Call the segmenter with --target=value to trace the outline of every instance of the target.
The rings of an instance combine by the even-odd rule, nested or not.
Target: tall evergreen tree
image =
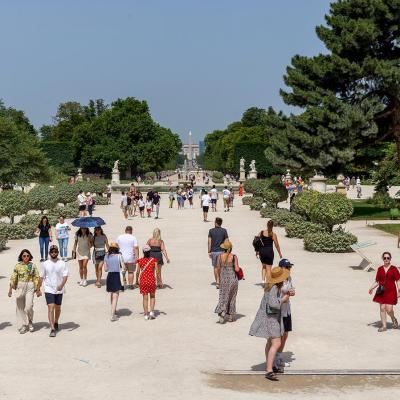
[[[400,160],[400,0],[340,0],[331,4],[330,12],[326,17],[326,26],[316,27],[317,34],[330,52],[313,57],[295,56],[292,60],[292,66],[288,67],[285,82],[290,91],[280,91],[285,103],[306,109],[303,114],[291,117],[285,121],[278,121],[272,131],[274,133],[271,147],[265,154],[277,163],[299,167],[319,168],[337,170],[344,167],[358,155],[363,153],[361,149],[372,145],[376,147],[386,140],[394,139],[397,144],[397,152]]]

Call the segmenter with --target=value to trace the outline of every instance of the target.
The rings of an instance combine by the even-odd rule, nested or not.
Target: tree
[[[43,215],[45,210],[49,210],[57,206],[58,201],[57,196],[54,189],[48,186],[44,185],[39,185],[30,190],[27,196],[28,205],[29,209],[34,210],[40,210]]]
[[[27,196],[24,192],[13,190],[5,190],[0,193],[0,210],[1,214],[8,217],[11,223],[13,225],[15,216],[25,214],[29,209],[28,205]]]
[[[25,115],[25,113],[21,110],[17,110],[11,107],[6,108],[3,101],[0,98],[0,117],[7,117],[11,118],[20,130],[23,130],[32,135],[36,137],[36,131],[34,127],[29,120]]]
[[[327,26],[316,27],[317,34],[330,52],[313,57],[295,56],[284,80],[290,91],[280,91],[285,103],[306,109],[302,114],[277,121],[273,131],[272,147],[265,154],[279,164],[306,169],[320,168],[335,171],[343,169],[359,156],[371,166],[374,159],[365,155],[362,150],[369,146],[376,146],[389,138],[395,138],[400,158],[400,73],[398,61],[400,56],[400,0],[342,0],[331,4],[330,14],[326,16]]]
[[[16,184],[22,185],[35,181],[44,181],[50,178],[49,168],[41,149],[37,138],[21,128],[19,128],[12,118],[0,116],[0,185],[4,187]]]

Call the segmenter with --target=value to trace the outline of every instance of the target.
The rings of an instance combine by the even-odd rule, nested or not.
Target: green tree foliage
[[[13,190],[5,190],[0,193],[0,212],[3,216],[7,216],[12,224],[14,223],[14,217],[18,215],[22,215],[26,213],[29,209],[27,196],[24,192]]]
[[[295,56],[285,78],[285,83],[291,90],[281,92],[285,103],[306,109],[304,113],[277,122],[271,143],[271,147],[266,153],[276,164],[306,169],[321,168],[331,170],[345,169],[351,161],[361,158],[363,163],[375,161],[362,151],[368,147],[379,146],[381,141],[393,137],[396,141],[400,155],[400,71],[398,62],[400,54],[400,0],[342,0],[331,4],[330,13],[326,17],[326,26],[316,27],[317,36],[323,41],[329,52],[313,57]]]
[[[32,136],[36,136],[36,131],[34,127],[29,120],[25,115],[25,113],[21,110],[17,110],[11,107],[5,107],[4,103],[0,98],[0,117],[7,117],[13,120],[19,130],[24,131],[32,135]]]
[[[16,124],[13,119],[7,116],[0,116],[0,185],[4,187],[16,184],[26,184],[35,181],[45,181],[49,179],[50,173],[48,165],[40,146],[39,141],[36,136],[28,132]]]
[[[34,210],[39,210],[44,214],[44,210],[48,210],[56,207],[58,202],[57,195],[54,189],[49,186],[45,185],[39,185],[30,190],[27,196],[28,205],[29,209]]]

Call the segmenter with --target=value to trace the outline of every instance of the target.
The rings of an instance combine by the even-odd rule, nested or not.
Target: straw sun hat
[[[119,246],[118,243],[114,242],[112,242],[109,244],[109,248],[115,248],[119,250]]]
[[[221,248],[225,250],[231,250],[232,248],[232,243],[228,240],[230,239],[225,239],[225,241],[220,245],[220,249]]]
[[[268,281],[269,284],[276,284],[285,281],[289,277],[290,273],[290,272],[287,268],[277,267],[273,267],[271,271],[271,276],[269,280]]]

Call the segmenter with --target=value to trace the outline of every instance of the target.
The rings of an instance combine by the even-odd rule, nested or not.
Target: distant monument
[[[78,168],[78,173],[76,177],[76,181],[83,181],[82,170],[82,168]]]
[[[119,160],[116,160],[113,167],[112,171],[112,175],[111,184],[120,184],[120,177],[119,164]]]
[[[198,167],[196,159],[199,154],[199,145],[197,144],[193,144],[192,132],[190,130],[189,132],[188,139],[188,143],[183,145],[182,148],[182,153],[185,157],[186,163],[185,171],[189,171],[193,169]]]
[[[256,164],[255,160],[252,160],[249,166],[250,166],[250,170],[249,175],[250,179],[255,178],[253,179],[257,179],[257,172],[255,164]]]
[[[242,157],[241,156],[240,163],[240,168],[239,173],[240,171],[239,181],[243,182],[244,181],[246,180],[245,165],[245,159]]]

